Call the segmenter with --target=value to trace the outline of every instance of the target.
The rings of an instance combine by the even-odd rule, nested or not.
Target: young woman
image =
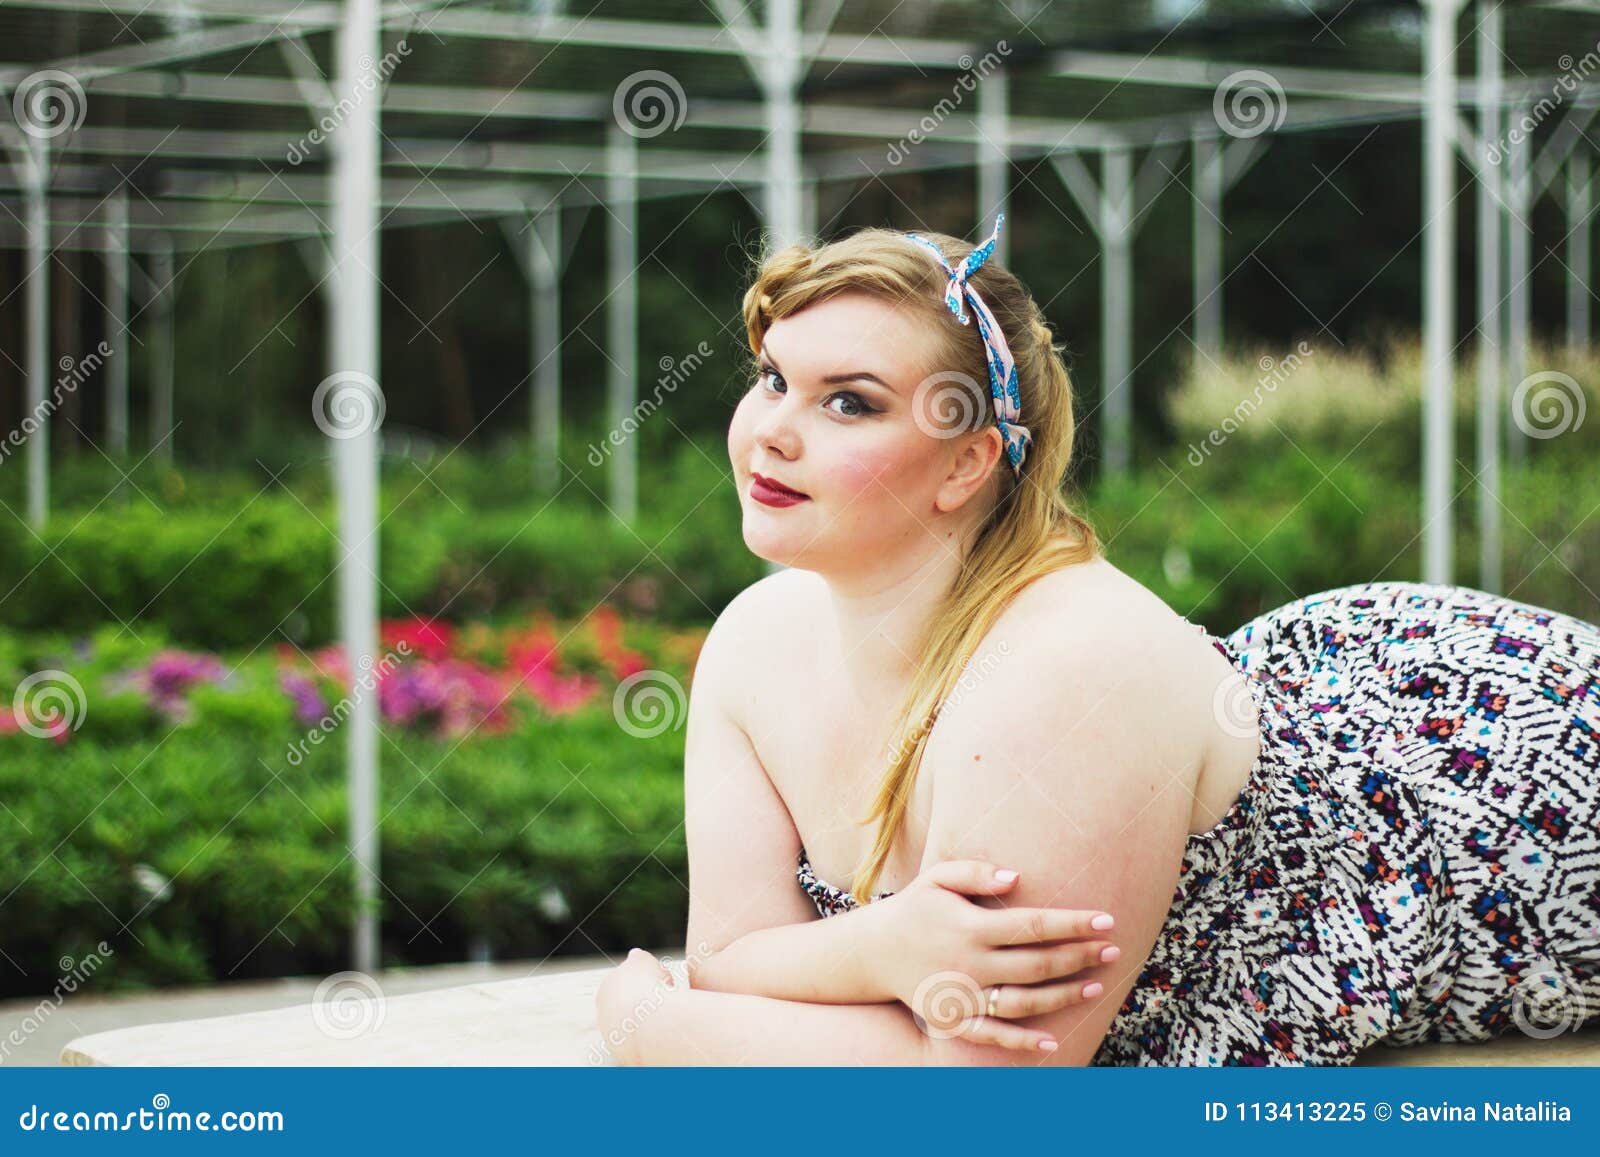
[[[743,302],[756,376],[733,416],[727,441],[750,550],[787,567],[743,591],[714,624],[694,676],[687,735],[688,986],[638,948],[606,978],[597,999],[601,1031],[621,1064],[1106,1064],[1221,1065],[1349,1064],[1363,1047],[1563,1032],[1600,1016],[1600,628],[1570,617],[1463,587],[1382,581],[1309,595],[1213,638],[1108,562],[1091,527],[1062,496],[1076,431],[1070,380],[1037,305],[983,244],[869,228],[825,246],[784,248],[764,261]]]

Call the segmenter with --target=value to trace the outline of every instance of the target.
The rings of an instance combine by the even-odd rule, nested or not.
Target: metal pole
[[[1530,213],[1531,201],[1530,155],[1533,147],[1527,130],[1519,130],[1524,138],[1518,143],[1510,143],[1508,150],[1510,163],[1509,196],[1505,199],[1507,215],[1509,296],[1507,354],[1509,383],[1519,383],[1527,378],[1530,298],[1529,292],[1531,229]],[[1527,457],[1527,438],[1518,422],[1513,420],[1506,429],[1509,456],[1513,464],[1521,466]],[[1516,115],[1513,122],[1531,124],[1531,115]]]
[[[107,220],[104,257],[106,278],[105,324],[107,345],[110,350],[106,391],[106,442],[112,455],[119,458],[126,456],[129,442],[129,417],[128,392],[130,344],[128,337],[129,248],[127,190],[120,184],[107,203]]]
[[[49,142],[29,135],[24,142],[27,149],[25,203],[27,242],[26,336],[27,385],[24,430],[27,435],[27,508],[30,525],[41,529],[47,517],[49,502],[49,454],[50,414],[46,408],[46,388],[49,372],[49,340],[47,317],[51,253],[50,227],[48,218]]]
[[[979,155],[978,160],[978,216],[982,223],[979,237],[986,236],[994,227],[996,215],[1004,212],[1009,218],[1009,151],[1008,147],[1009,97],[1008,73],[1002,68],[997,68],[980,80],[978,94]],[[997,240],[994,256],[1003,264],[1009,266],[1009,232],[1004,230]]]
[[[765,102],[768,124],[766,191],[767,221],[776,248],[800,241],[803,233],[801,202],[801,123],[797,92],[800,75],[800,21],[798,0],[768,0],[769,51],[763,60]]]
[[[357,906],[352,937],[353,968],[370,973],[380,966],[379,920],[378,737],[377,694],[366,686],[377,659],[377,426],[381,413],[378,276],[380,253],[378,223],[380,104],[372,62],[380,58],[378,0],[346,0],[344,24],[336,32],[336,90],[346,101],[348,115],[330,136],[334,147],[332,255],[335,272],[332,343],[335,390],[368,391],[365,401],[373,409],[352,425],[334,426],[334,463],[338,510],[340,624],[351,677],[352,712],[346,724],[351,847],[356,867],[355,887]]]
[[[637,515],[637,439],[629,434],[630,418],[636,405],[638,356],[637,351],[637,157],[635,136],[614,123],[608,131],[611,175],[607,176],[608,272],[607,316],[608,338],[608,446],[610,462],[610,503],[616,516],[631,523]]]
[[[1223,154],[1216,137],[1197,135],[1192,138],[1193,194],[1193,283],[1195,344],[1206,356],[1215,357],[1220,354],[1223,337],[1222,293],[1223,289],[1223,231],[1221,220],[1224,186]]]
[[[1498,593],[1502,588],[1502,525],[1500,501],[1501,431],[1503,421],[1502,356],[1502,319],[1503,181],[1500,160],[1502,70],[1500,48],[1502,29],[1501,0],[1479,0],[1480,23],[1478,27],[1479,139],[1485,146],[1478,160],[1478,383],[1476,424],[1479,477],[1477,492],[1479,531],[1479,589]]]
[[[1568,239],[1566,324],[1568,345],[1575,348],[1588,346],[1590,330],[1590,280],[1592,233],[1590,217],[1592,198],[1590,157],[1581,144],[1570,156],[1568,162],[1566,196],[1569,227]]]
[[[539,485],[546,494],[553,493],[558,483],[561,380],[560,349],[560,263],[561,244],[559,207],[552,207],[534,217],[527,232],[532,306],[534,315],[530,329],[530,363],[533,367],[533,403],[531,416]]]
[[[1454,181],[1456,123],[1455,28],[1461,0],[1425,0],[1428,23],[1424,148],[1424,364],[1422,518],[1423,559],[1422,582],[1445,583],[1451,582],[1453,543],[1451,512],[1451,480],[1454,467],[1452,354],[1455,304],[1453,291],[1455,219],[1450,191]]]
[[[1104,254],[1101,267],[1103,396],[1101,427],[1104,439],[1103,461],[1110,476],[1126,473],[1131,457],[1132,404],[1130,375],[1132,363],[1132,187],[1131,148],[1121,144],[1102,149],[1103,169],[1100,191],[1101,234]]]
[[[156,297],[152,305],[152,328],[150,350],[150,439],[154,455],[160,461],[171,461],[174,449],[174,413],[176,314],[175,254],[171,234],[161,234],[152,239],[149,252],[150,274],[155,286]]]

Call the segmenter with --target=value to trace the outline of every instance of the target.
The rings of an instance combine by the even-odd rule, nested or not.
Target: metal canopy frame
[[[739,0],[706,0],[707,21],[645,20],[504,11],[451,0],[2,0],[0,12],[113,18],[136,39],[48,60],[0,65],[0,92],[7,94],[45,70],[68,74],[89,98],[118,101],[151,124],[92,124],[56,142],[1,120],[0,245],[25,248],[28,411],[46,421],[48,255],[54,248],[99,251],[105,259],[109,332],[120,334],[149,310],[158,346],[151,442],[171,448],[172,290],[181,257],[218,246],[294,242],[309,259],[329,307],[330,375],[379,387],[376,230],[497,218],[529,287],[531,431],[553,490],[557,457],[559,286],[572,235],[562,236],[561,208],[607,208],[608,419],[619,428],[637,405],[637,204],[646,199],[737,190],[756,203],[774,242],[797,241],[813,231],[817,187],[883,172],[882,142],[902,138],[928,107],[920,96],[872,102],[824,99],[810,72],[871,69],[886,79],[968,74],[983,47],[970,39],[832,32],[843,1],[766,0],[757,17]],[[1491,164],[1485,152],[1519,110],[1547,105],[1559,77],[1503,76],[1504,0],[1475,0],[1475,27],[1463,37],[1458,24],[1469,0],[1420,0],[1420,68],[1406,72],[1131,52],[1099,44],[1028,52],[980,77],[972,109],[942,107],[935,129],[893,166],[896,173],[973,168],[983,217],[1006,211],[1014,162],[1049,162],[1101,245],[1103,366],[1098,409],[1105,469],[1121,472],[1131,465],[1133,237],[1183,151],[1191,154],[1195,347],[1206,357],[1222,349],[1222,200],[1278,133],[1421,119],[1424,133],[1425,403],[1422,447],[1424,581],[1449,582],[1453,569],[1453,217],[1458,156],[1478,180],[1479,249],[1478,454],[1483,586],[1499,587],[1499,446],[1527,452],[1507,422],[1503,373],[1525,375],[1530,205],[1555,188],[1571,218],[1568,321],[1571,338],[1588,341],[1589,217],[1595,202],[1585,130],[1600,105],[1600,93],[1584,87],[1566,101],[1543,147],[1510,147]],[[380,100],[361,101],[298,163],[287,165],[285,129],[182,127],[171,106],[304,110],[313,129],[354,88],[396,32],[567,50],[586,47],[648,60],[664,52],[742,61],[753,91],[692,96],[677,127],[733,142],[721,148],[665,147],[620,123],[612,92],[387,81]],[[376,660],[376,430],[334,439],[342,634],[353,667]],[[1019,79],[1110,83],[1113,92],[1216,93],[1237,74],[1265,71],[1291,101],[1263,131],[1225,125],[1211,100],[1135,117],[1039,116],[1020,111]],[[377,961],[376,703],[359,695],[348,730],[352,838],[360,907],[351,945],[354,967],[371,971]],[[638,509],[634,440],[610,454],[609,503],[626,520]],[[29,520],[38,527],[48,515],[48,439],[35,435],[26,445]],[[107,432],[114,451],[128,449],[127,359],[118,356],[108,379]],[[507,124],[594,129],[589,144],[506,140]],[[219,57],[269,46],[287,74],[206,67]],[[331,33],[333,74],[325,77],[303,42]],[[1468,39],[1476,45],[1477,77],[1458,78],[1457,49]],[[131,24],[160,17],[179,28],[139,41]],[[1540,7],[1600,15],[1594,3],[1560,0]],[[406,131],[386,136],[382,116],[405,119]]]

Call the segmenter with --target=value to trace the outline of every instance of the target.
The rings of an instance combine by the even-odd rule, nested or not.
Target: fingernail
[[[1091,922],[1091,927],[1097,930],[1107,930],[1112,928],[1114,924],[1114,918],[1109,914],[1102,913],[1093,918]]]
[[[1014,881],[1018,875],[1017,871],[1006,869],[997,869],[995,873],[995,878],[1002,883],[1008,883]]]
[[[1084,987],[1082,994],[1084,998],[1092,998],[1100,995],[1103,991],[1103,985],[1099,982],[1092,982]]]
[[[1114,944],[1105,948],[1101,953],[1100,958],[1102,962],[1111,962],[1117,959],[1120,955],[1120,948]]]
[[[1054,1052],[1058,1047],[1058,1042],[1052,1040],[1046,1039],[1039,1042],[1040,1049],[1047,1052]]]

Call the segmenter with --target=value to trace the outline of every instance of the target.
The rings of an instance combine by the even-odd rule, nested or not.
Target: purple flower
[[[284,672],[280,677],[280,687],[294,700],[296,717],[302,725],[311,726],[325,716],[328,710],[326,702],[312,679],[305,675],[293,672]]]
[[[169,650],[158,653],[144,668],[132,672],[129,682],[146,693],[153,707],[175,721],[188,717],[187,691],[199,682],[220,683],[225,675],[224,665],[214,656]]]

